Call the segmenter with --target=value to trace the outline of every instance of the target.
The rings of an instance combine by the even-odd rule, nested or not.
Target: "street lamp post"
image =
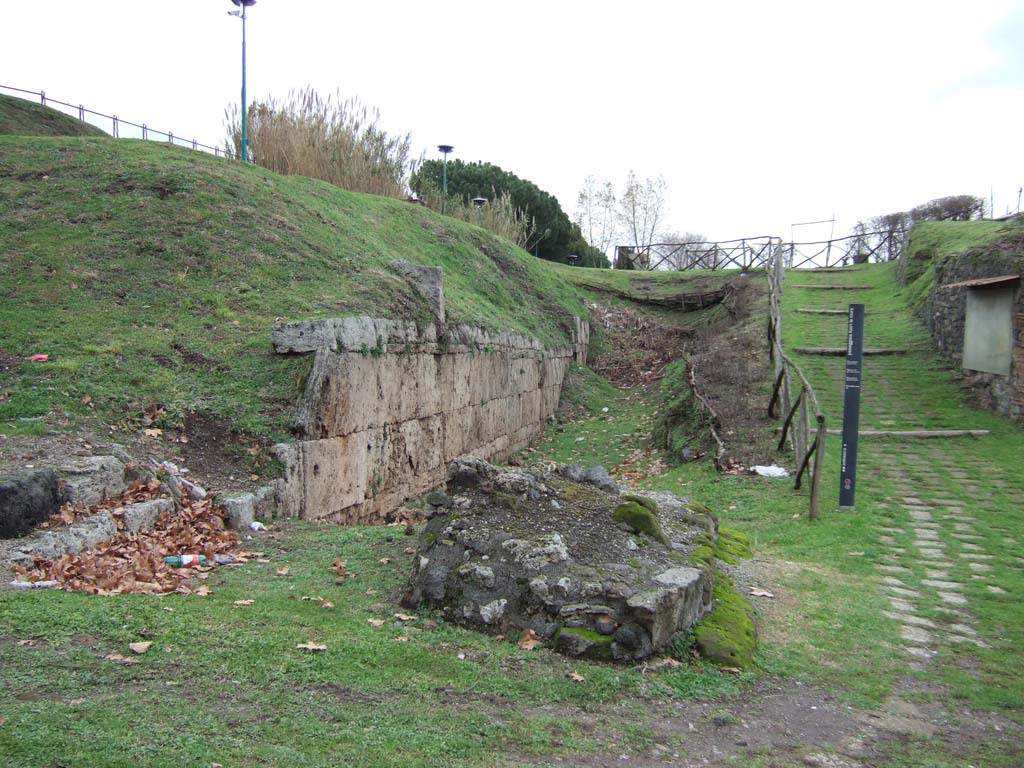
[[[446,205],[447,181],[446,169],[447,161],[447,156],[455,148],[451,145],[441,144],[443,145],[438,145],[438,149],[443,155],[442,195],[441,208],[441,215],[445,215]]]
[[[482,209],[483,205],[488,201],[483,196],[478,196],[474,198],[473,197],[472,201],[476,208],[477,214],[477,222],[478,226],[482,226]]]
[[[241,18],[242,24],[242,60],[241,115],[241,158],[243,162],[249,162],[248,145],[246,77],[246,9],[255,4],[256,0],[231,0],[234,5],[240,9],[228,14]]]

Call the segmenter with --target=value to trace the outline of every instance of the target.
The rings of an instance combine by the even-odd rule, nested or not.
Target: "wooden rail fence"
[[[793,448],[798,462],[794,488],[800,489],[806,472],[810,489],[808,517],[815,520],[819,515],[820,483],[824,459],[825,440],[827,434],[826,421],[815,393],[799,366],[785,354],[782,343],[781,316],[780,302],[784,278],[784,246],[779,245],[772,252],[768,266],[769,300],[770,308],[768,332],[770,357],[774,364],[776,377],[768,410],[769,417],[774,418],[779,414],[785,414],[778,447],[781,451],[787,443]]]

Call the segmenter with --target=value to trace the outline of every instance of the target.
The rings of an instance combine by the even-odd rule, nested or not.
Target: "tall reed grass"
[[[248,133],[250,156],[253,162],[278,173],[300,175],[320,179],[349,190],[400,198],[409,194],[407,181],[420,159],[413,158],[411,134],[392,136],[379,126],[379,111],[362,104],[358,98],[322,97],[311,87],[290,91],[285,101],[272,98],[253,103],[248,110]],[[240,110],[237,104],[224,110],[228,132],[227,144],[237,155],[241,150],[241,125]]]

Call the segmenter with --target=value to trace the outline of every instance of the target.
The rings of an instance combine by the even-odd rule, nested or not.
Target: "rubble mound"
[[[424,604],[440,608],[449,619],[492,632],[532,631],[567,655],[605,660],[634,661],[666,649],[676,634],[693,626],[712,606],[714,590],[714,554],[719,532],[716,517],[701,505],[666,492],[627,494],[599,466],[586,471],[577,465],[551,466],[532,472],[499,468],[474,457],[453,460],[447,471],[447,493],[434,492],[426,498],[428,520],[421,533],[418,556],[403,603],[409,608]]]

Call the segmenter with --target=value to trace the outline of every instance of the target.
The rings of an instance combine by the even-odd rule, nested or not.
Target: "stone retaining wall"
[[[988,253],[983,247],[952,256],[936,266],[936,283],[925,311],[924,319],[942,354],[957,366],[962,366],[965,324],[967,288],[946,288],[942,286],[968,281],[1024,272],[1024,257],[1000,252]],[[1024,421],[1024,289],[1019,282],[1010,284],[1016,288],[1013,311],[1013,344],[1010,376],[964,369],[963,385],[975,402],[1004,416]]]
[[[443,483],[448,462],[466,453],[497,461],[526,446],[555,410],[570,362],[585,363],[589,334],[589,324],[576,317],[570,347],[546,349],[535,339],[512,333],[495,334],[465,326],[447,329],[441,324],[419,328],[411,323],[362,317],[280,324],[272,331],[275,351],[285,354],[313,353],[316,357],[295,422],[298,442],[278,446],[278,457],[286,466],[285,480],[278,494],[280,514],[358,524],[379,521],[407,500]]]

